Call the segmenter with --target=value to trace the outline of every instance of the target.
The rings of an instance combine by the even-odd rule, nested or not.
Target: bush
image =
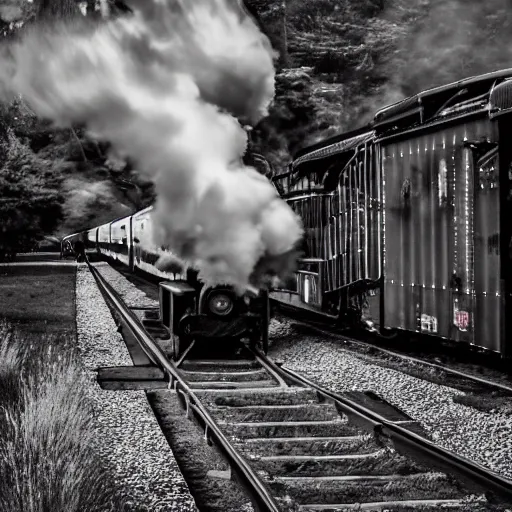
[[[89,382],[72,347],[63,340],[52,336],[46,336],[42,339],[26,339],[4,324],[0,329],[0,355],[1,359],[0,376],[0,426],[2,430],[0,441],[0,509],[12,512],[77,512],[86,510],[91,512],[122,510],[123,505],[117,496],[117,492],[109,471],[96,450],[92,411],[86,392]]]

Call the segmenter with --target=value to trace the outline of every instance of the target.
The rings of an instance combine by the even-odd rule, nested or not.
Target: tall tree
[[[9,259],[19,251],[26,250],[32,246],[45,235],[52,232],[60,221],[62,200],[59,191],[60,180],[54,168],[53,163],[42,159],[35,155],[29,147],[20,142],[9,129],[5,141],[0,146],[3,162],[0,168],[0,217],[2,221],[0,228],[0,260]]]
[[[288,68],[290,64],[289,60],[288,45],[287,17],[287,0],[282,0],[281,3],[282,16],[281,21],[281,38],[283,46],[283,52],[281,56],[282,62],[282,67]]]
[[[288,51],[286,17],[286,11],[287,5],[286,0],[243,0],[243,5],[259,26],[261,31],[268,36],[274,48],[279,53],[278,68],[288,67],[289,63]]]

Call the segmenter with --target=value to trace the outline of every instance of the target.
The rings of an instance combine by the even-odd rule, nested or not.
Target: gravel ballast
[[[287,321],[272,320],[270,333],[272,342],[269,355],[282,361],[286,367],[302,374],[321,385],[335,392],[358,391],[373,391],[423,425],[436,443],[507,477],[512,479],[512,416],[495,412],[483,412],[453,401],[455,395],[464,395],[461,391],[420,379],[395,370],[366,362],[341,346],[341,341],[331,341],[325,336],[295,334],[292,324]]]
[[[187,480],[201,510],[212,512],[251,512],[253,509],[242,486],[234,480],[214,477],[210,472],[227,470],[228,466],[225,460],[214,446],[210,446],[205,442],[203,432],[187,418],[174,392],[167,390],[149,392],[148,398],[158,418],[159,423],[173,450],[180,467]],[[102,275],[131,308],[158,307],[159,303],[153,305],[147,294],[141,290],[119,271],[102,262],[98,267]],[[143,311],[135,311],[138,316],[143,317]]]
[[[95,370],[99,367],[132,365],[129,353],[93,277],[85,266],[80,265],[77,270],[76,302],[78,343],[85,367],[90,375],[91,384],[89,390],[90,397],[93,404],[96,422],[98,450],[115,468],[115,479],[128,498],[131,510],[158,512],[169,511],[184,512],[198,510],[175,460],[171,450],[149,406],[144,391],[104,391],[97,384]]]
[[[127,279],[119,272],[105,262],[102,262],[95,265],[95,266],[101,274],[116,291],[121,297],[127,306],[131,308],[158,308],[159,304],[158,300],[154,300]]]
[[[372,390],[422,424],[435,442],[444,447],[500,473],[512,479],[512,416],[494,412],[486,413],[453,401],[453,397],[465,395],[461,391],[420,379],[393,369],[382,367],[363,360],[342,347],[339,340],[330,340],[322,335],[311,335],[305,336],[294,331],[290,322],[273,320],[271,326],[271,343],[270,356],[283,361],[286,367],[301,373],[322,385],[336,392]],[[115,269],[103,263],[99,266],[102,274],[131,307],[158,307],[158,302],[150,300],[147,295]]]

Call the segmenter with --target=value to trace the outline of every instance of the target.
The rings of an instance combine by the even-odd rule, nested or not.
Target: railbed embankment
[[[167,442],[149,406],[144,391],[103,391],[96,381],[96,368],[111,366],[132,366],[131,358],[109,310],[92,276],[85,265],[79,265],[77,273],[77,325],[78,343],[83,360],[91,381],[90,396],[94,404],[98,449],[107,459],[111,459],[116,471],[115,479],[124,486],[134,509],[152,511],[196,511],[196,506]]]
[[[454,397],[465,395],[462,391],[424,380],[390,368],[386,368],[363,360],[343,347],[339,340],[330,339],[323,335],[301,334],[294,330],[292,322],[284,320],[273,320],[271,326],[271,346],[269,354],[272,358],[282,361],[285,366],[306,376],[320,385],[338,393],[350,391],[373,391],[414,419],[420,422],[436,443],[507,477],[512,478],[512,416],[497,411],[485,412],[454,401]]]
[[[229,468],[228,464],[216,447],[205,442],[203,430],[187,418],[174,390],[155,390],[148,393],[148,398],[157,417],[160,425],[173,451],[200,509],[215,512],[249,512],[254,509],[240,484],[233,480],[215,476],[217,472],[221,474]],[[132,276],[124,275],[123,269],[117,269],[105,263],[95,265],[102,275],[140,319],[144,317],[143,308],[158,308],[159,302],[153,298],[158,294],[142,279],[140,287],[133,283]],[[165,351],[165,342],[161,346]]]

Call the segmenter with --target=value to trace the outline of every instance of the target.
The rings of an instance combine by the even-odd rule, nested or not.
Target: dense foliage
[[[53,161],[43,159],[34,154],[28,145],[23,144],[9,129],[4,140],[0,144],[0,150],[3,162],[0,171],[0,214],[2,221],[0,228],[0,260],[11,259],[16,252],[31,249],[33,245],[45,233],[51,233],[57,226],[61,218],[61,207],[62,199],[59,193],[59,173],[55,171]]]
[[[512,4],[511,0],[492,0],[483,3],[478,0],[286,0],[285,29],[279,34],[269,33],[276,48],[285,46],[287,66],[280,69],[277,79],[277,97],[271,116],[258,127],[256,140],[277,169],[283,170],[291,155],[299,149],[330,135],[362,126],[370,121],[378,109],[422,90],[470,76],[510,66]],[[283,4],[278,0],[248,0],[259,8],[263,20],[266,15],[262,4]]]
[[[244,0],[247,7],[280,54],[276,84],[276,98],[269,117],[261,122],[253,132],[254,149],[268,157],[276,172],[281,172],[297,150],[324,137],[361,126],[370,121],[378,108],[424,89],[473,75],[509,66],[512,8],[512,0],[490,0],[483,3],[479,0]],[[57,130],[32,116],[18,104],[1,112],[3,130],[0,136],[4,148],[13,143],[20,145],[31,155],[34,170],[41,164],[42,177],[51,168],[53,181],[45,186],[57,193],[64,220],[56,227],[51,222],[33,223],[39,230],[67,233],[123,215],[150,204],[154,196],[152,186],[140,178],[129,162],[115,162],[109,157],[108,144],[99,144],[89,139],[80,126],[70,130]],[[121,15],[130,11],[121,0],[36,0],[31,3],[25,0],[5,0],[0,7],[0,34],[10,38],[26,24],[85,15],[100,22],[102,17]],[[10,165],[2,153],[1,174],[7,173]],[[6,206],[11,216],[15,210]]]

